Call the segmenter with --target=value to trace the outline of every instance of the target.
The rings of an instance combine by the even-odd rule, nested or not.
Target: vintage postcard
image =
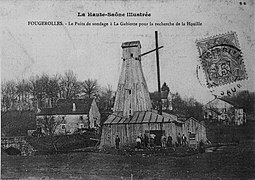
[[[248,0],[146,0],[138,1],[126,0],[98,1],[86,0],[74,1],[70,0],[16,1],[3,0],[0,4],[1,36],[1,179],[8,179],[227,179],[255,179],[254,164],[255,113],[254,14],[254,0]]]

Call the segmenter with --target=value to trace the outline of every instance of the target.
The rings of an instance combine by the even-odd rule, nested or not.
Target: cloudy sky
[[[214,98],[209,90],[200,84],[197,78],[196,69],[200,63],[195,41],[212,36],[229,32],[236,32],[241,49],[243,53],[248,79],[241,82],[242,89],[255,90],[254,77],[254,6],[253,1],[246,1],[245,5],[235,0],[223,1],[217,0],[213,1],[195,0],[152,1],[128,1],[21,1],[3,1],[0,8],[2,33],[1,48],[1,77],[2,81],[6,80],[27,78],[33,75],[45,73],[51,74],[62,73],[71,68],[77,75],[79,80],[90,78],[97,79],[102,86],[109,84],[116,90],[122,62],[121,58],[122,54],[121,42],[140,40],[142,47],[142,53],[155,48],[155,31],[159,31],[159,45],[165,46],[160,51],[161,81],[168,84],[172,92],[178,92],[184,97],[194,97],[204,103]],[[155,52],[142,57],[143,70],[150,91],[157,90],[157,85]],[[151,17],[78,17],[77,12],[100,12],[104,13],[113,12],[118,12],[122,13],[133,12],[151,13]],[[201,22],[202,26],[145,26],[141,27],[135,26],[110,26],[110,22],[126,22],[130,23],[149,22],[167,23],[186,22]],[[62,21],[64,26],[29,26],[27,21]],[[67,22],[96,22],[108,23],[108,26],[70,26]],[[217,92],[224,91],[236,86],[237,82],[214,90]],[[200,82],[204,81],[204,72],[198,72]]]

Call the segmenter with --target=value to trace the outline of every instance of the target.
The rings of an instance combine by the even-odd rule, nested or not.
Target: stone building
[[[210,121],[215,122],[219,122],[225,124],[233,124],[240,125],[245,123],[246,121],[245,113],[244,112],[242,107],[226,99],[221,98],[217,98],[207,103],[204,107],[205,111],[204,118]]]
[[[44,108],[42,109],[36,114],[37,124],[38,127],[43,126],[40,123],[39,119],[41,119],[45,117],[53,117],[58,124],[57,128],[56,126],[55,134],[71,134],[75,132],[79,128],[94,128],[100,125],[100,113],[96,103],[94,99],[86,98],[88,99],[73,99],[69,100],[65,99],[59,99],[56,106],[52,108]]]

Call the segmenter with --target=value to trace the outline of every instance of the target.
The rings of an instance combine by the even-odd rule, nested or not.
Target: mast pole
[[[158,44],[158,33],[159,32],[155,31],[155,38],[156,52],[156,56],[157,70],[158,86],[158,100],[159,114],[162,115],[162,107],[161,98],[161,94],[160,79],[160,71],[159,58],[159,54],[158,49],[159,51]]]

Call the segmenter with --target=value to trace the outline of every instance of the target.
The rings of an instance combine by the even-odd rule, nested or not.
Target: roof
[[[93,99],[87,98],[85,99],[73,99],[69,100],[65,99],[59,99],[57,102],[55,107],[53,108],[45,108],[41,109],[41,111],[36,114],[37,116],[44,115],[60,115],[77,114],[88,114],[92,103],[93,101]],[[76,109],[77,110],[73,111],[73,103],[75,103],[75,107]]]
[[[242,108],[242,106],[237,103],[230,100],[226,98],[222,98],[224,97],[220,98],[216,98],[212,100],[205,104],[205,107],[211,103],[216,100],[220,100],[225,102],[235,107],[236,108]]]
[[[151,111],[138,111],[134,112],[133,116],[129,118],[125,117],[123,117],[123,112],[116,112],[108,116],[107,120],[103,123],[106,124],[134,124],[153,123],[168,123],[172,122],[179,123],[184,123],[178,121],[176,116],[169,114],[165,113],[161,115]]]
[[[140,41],[129,41],[131,42],[126,42],[122,43],[122,47],[121,45],[122,48],[133,47],[140,47],[141,49],[141,46]]]
[[[202,122],[198,121],[196,118],[192,117],[188,118],[183,122],[185,122],[191,120],[193,120],[202,125],[205,126]]]
[[[237,103],[225,98],[217,98],[228,103],[232,105],[237,108],[240,108],[243,107],[238,104]]]

